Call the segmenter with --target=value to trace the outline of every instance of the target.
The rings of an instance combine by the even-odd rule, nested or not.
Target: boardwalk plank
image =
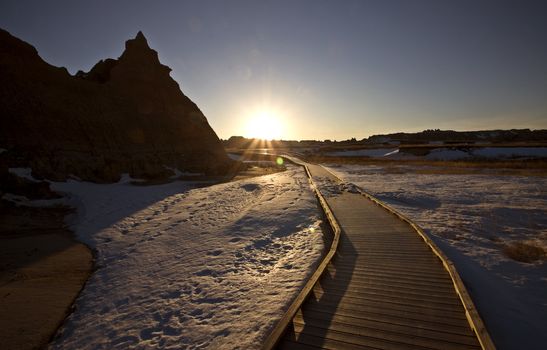
[[[342,230],[337,252],[326,272],[313,289],[313,293],[303,305],[301,310],[293,320],[293,329],[287,332],[279,347],[290,349],[310,349],[314,348],[337,349],[481,349],[478,341],[468,322],[461,302],[455,291],[452,280],[440,260],[410,225],[363,196],[356,194],[345,193],[326,199]],[[333,182],[338,181],[321,167],[309,165],[311,175],[330,178]]]
[[[362,322],[358,325],[335,323],[327,323],[312,319],[305,322],[301,319],[296,318],[295,323],[303,329],[309,328],[307,330],[310,334],[322,328],[322,332],[328,335],[330,331],[340,334],[349,334],[361,337],[367,337],[385,340],[392,342],[403,344],[405,346],[414,346],[437,349],[455,350],[468,349],[479,349],[473,337],[460,337],[440,332],[432,333],[421,332],[414,328],[409,328],[405,333],[401,333],[401,329],[394,327],[385,327],[383,328],[377,327],[382,324],[367,324]]]
[[[407,280],[425,281],[452,284],[451,278],[441,274],[429,274],[421,272],[411,273],[413,272],[403,272],[397,269],[390,270],[385,268],[381,269],[379,267],[367,268],[345,268],[332,265],[328,267],[328,271],[331,275],[335,275],[345,273],[350,273],[354,275],[373,276],[380,278]]]
[[[314,326],[306,325],[302,331],[296,334],[296,339],[301,340],[302,338],[306,339],[311,336],[321,335],[326,343],[330,340],[355,346],[372,346],[373,348],[391,350],[402,350],[443,349],[451,349],[447,346],[452,344],[445,342],[443,345],[439,340],[436,345],[434,342],[410,337],[398,336],[385,332],[361,328],[359,333],[349,333],[333,330],[332,328],[324,329]],[[471,349],[475,350],[478,348],[468,345],[462,345],[457,349]],[[317,341],[314,345],[319,343]]]
[[[429,279],[423,276],[412,276],[397,274],[390,274],[380,275],[373,272],[355,271],[350,271],[339,270],[330,272],[330,279],[350,281],[356,284],[363,283],[384,284],[404,288],[411,288],[431,290],[439,290],[446,293],[446,288],[450,288],[452,284],[450,281],[439,279]]]
[[[354,294],[349,296],[335,293],[334,291],[328,291],[325,295],[334,297],[330,300],[338,300],[337,304],[332,307],[333,310],[342,309],[345,304],[358,303],[364,307],[368,306],[368,304],[377,304],[381,303],[385,309],[398,309],[401,305],[414,307],[417,308],[421,308],[423,314],[434,314],[448,317],[448,315],[460,309],[455,305],[438,304],[434,303],[428,303],[424,301],[408,300],[409,299],[403,300],[400,298],[391,298],[380,295],[372,295],[364,293]],[[325,304],[325,310],[330,309],[329,305]],[[346,302],[347,298],[353,298],[353,300]],[[317,298],[320,302],[322,299],[322,295]],[[359,307],[354,307],[355,312]],[[464,320],[461,316],[459,319]]]
[[[353,323],[328,320],[321,318],[315,318],[309,315],[304,319],[301,315],[297,315],[293,321],[301,327],[307,324],[321,328],[327,328],[332,327],[332,329],[349,333],[353,332],[358,334],[360,328],[366,328],[386,331],[404,336],[415,336],[430,339],[442,339],[447,342],[475,346],[476,342],[474,336],[457,334],[443,331],[438,331],[412,326],[382,322],[375,320],[360,319],[358,324]]]
[[[473,336],[472,330],[468,328],[462,328],[459,323],[456,325],[443,321],[445,320],[431,317],[420,317],[419,315],[394,313],[389,310],[380,310],[372,309],[364,315],[356,315],[342,308],[338,312],[329,312],[318,310],[305,310],[304,316],[318,318],[331,322],[338,322],[354,324],[358,324],[364,320],[369,321],[388,323],[413,327],[417,329],[423,329],[466,336]]]
[[[455,305],[460,306],[460,300],[454,295],[442,295],[436,294],[432,291],[422,290],[415,290],[399,288],[395,288],[392,286],[377,284],[374,285],[370,284],[362,286],[356,286],[350,282],[338,279],[331,282],[320,282],[314,290],[325,292],[333,292],[334,294],[345,295],[357,295],[362,294],[377,295],[381,297],[388,297],[389,299],[398,298],[406,302],[417,301],[415,302],[423,301],[427,302],[428,301],[438,304]]]

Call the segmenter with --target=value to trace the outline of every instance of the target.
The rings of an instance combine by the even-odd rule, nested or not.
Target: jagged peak
[[[138,32],[134,40],[138,42],[142,42],[148,45],[147,40],[142,32],[143,31],[138,31]]]
[[[141,50],[151,50],[151,49],[148,44],[147,40],[142,32],[143,31],[139,31],[134,39],[131,39],[127,40],[125,44],[126,50],[130,50],[134,49]]]

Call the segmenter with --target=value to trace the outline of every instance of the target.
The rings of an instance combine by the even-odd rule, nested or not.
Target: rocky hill
[[[185,171],[218,174],[225,173],[232,164],[217,136],[198,107],[182,93],[178,85],[170,76],[170,68],[161,64],[156,51],[150,48],[143,34],[139,32],[135,38],[126,42],[125,51],[118,59],[101,60],[87,73],[79,72],[73,77],[66,69],[53,66],[42,60],[34,47],[0,29],[0,155],[2,167],[31,167],[35,177],[61,181],[72,175],[85,180],[100,182],[116,181],[123,172],[137,178],[161,178],[173,174],[167,167]]]

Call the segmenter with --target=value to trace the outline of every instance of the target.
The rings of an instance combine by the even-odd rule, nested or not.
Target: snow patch
[[[174,172],[174,175],[170,176],[169,179],[172,180],[173,180],[181,178],[181,176],[202,176],[205,174],[203,173],[198,173],[183,171],[179,170],[178,168],[166,166],[164,165],[165,168]]]
[[[380,149],[367,149],[351,150],[331,152],[327,153],[328,156],[357,157],[357,156],[374,157],[384,157],[390,155],[399,150],[391,148],[386,149],[382,148]]]
[[[396,149],[383,155],[385,157],[389,157],[399,154],[399,149]]]
[[[482,148],[473,150],[473,155],[476,156],[490,158],[507,158],[524,157],[547,158],[547,147],[486,147]]]
[[[459,150],[455,150],[440,148],[442,149],[434,149],[428,153],[425,157],[426,159],[431,160],[455,160],[469,158],[471,155],[467,152]]]
[[[33,169],[29,168],[8,168],[9,173],[11,173],[19,177],[23,178],[32,182],[40,182],[42,181],[35,179],[31,174]]]
[[[173,171],[174,175],[170,176],[170,179],[176,179],[183,175],[183,172],[178,169],[179,168],[171,167],[164,165],[165,168],[169,170]]]
[[[459,149],[441,148],[434,148],[425,156],[415,156],[402,152],[398,149],[387,149],[383,148],[375,149],[365,149],[340,151],[325,153],[329,156],[352,157],[390,158],[397,159],[417,159],[424,158],[430,160],[449,160],[468,159],[473,157],[484,158],[504,159],[511,158],[522,158],[526,157],[533,158],[547,158],[547,147],[486,147],[482,148]],[[442,144],[442,142],[438,143],[435,141],[429,144]]]
[[[228,157],[232,159],[232,160],[241,161],[243,157],[242,156],[241,154],[231,153],[227,153]]]
[[[67,193],[78,210],[71,223],[79,238],[96,250],[97,271],[91,276],[75,305],[75,311],[66,321],[52,345],[54,349],[72,348],[85,349],[124,347],[141,348],[259,348],[264,338],[300,289],[324,251],[323,235],[320,228],[321,215],[305,174],[300,167],[288,165],[285,172],[202,188],[194,188],[191,184],[178,182],[154,186],[133,186],[126,182],[104,185],[71,181],[52,184],[53,189]]]
[[[42,200],[30,200],[25,196],[17,195],[9,193],[5,193],[1,198],[14,204],[18,206],[35,207],[50,207],[62,205],[68,204],[65,198],[61,198]]]

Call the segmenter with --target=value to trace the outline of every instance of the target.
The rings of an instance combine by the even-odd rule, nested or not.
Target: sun
[[[260,111],[251,116],[248,121],[246,127],[246,133],[248,137],[269,140],[281,139],[283,131],[283,124],[278,116],[272,112],[268,111]]]

